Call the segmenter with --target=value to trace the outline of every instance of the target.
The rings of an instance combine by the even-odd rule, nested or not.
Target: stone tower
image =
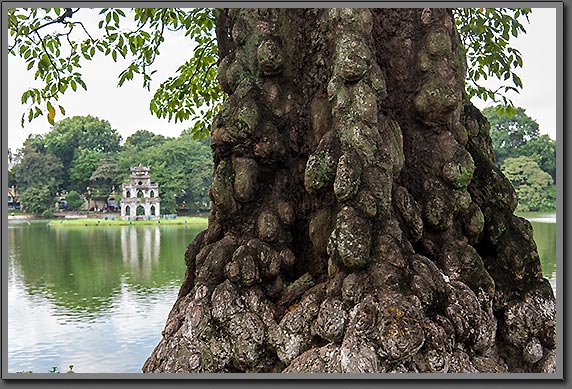
[[[144,167],[140,165],[136,167],[131,167],[131,175],[129,184],[122,184],[121,218],[124,220],[143,220],[158,219],[160,216],[160,208],[159,187],[157,183],[152,183],[149,174],[149,167]]]

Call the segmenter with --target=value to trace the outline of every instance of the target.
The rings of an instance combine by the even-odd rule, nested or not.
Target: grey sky
[[[541,133],[549,134],[552,139],[556,139],[556,8],[535,8],[529,17],[531,23],[525,26],[526,32],[513,41],[513,46],[521,52],[524,66],[516,71],[523,83],[523,89],[520,94],[512,93],[508,95],[516,106],[524,107],[528,115],[539,123]],[[473,99],[473,104],[481,109],[485,107],[491,103],[485,103],[477,99]],[[486,85],[497,86],[498,82],[492,81]]]
[[[106,120],[125,138],[137,130],[144,129],[167,136],[178,136],[183,129],[193,126],[190,121],[176,124],[165,119],[158,119],[151,115],[148,106],[154,91],[161,82],[174,73],[179,66],[192,55],[193,43],[181,34],[168,33],[156,65],[157,72],[149,92],[142,88],[142,82],[139,78],[127,83],[121,88],[116,87],[118,74],[128,65],[124,62],[114,63],[110,57],[97,56],[93,61],[86,61],[83,67],[83,76],[89,90],[66,94],[58,103],[65,107],[67,117],[79,115],[92,115]],[[526,109],[526,113],[539,123],[541,133],[546,133],[556,139],[556,9],[536,8],[530,16],[530,24],[526,25],[527,33],[514,40],[513,46],[521,51],[524,61],[524,68],[517,72],[523,81],[524,89],[520,94],[514,94],[510,96],[516,106],[520,106]],[[21,95],[28,88],[34,85],[33,71],[26,71],[25,61],[9,55],[8,64],[9,83],[8,88],[8,146],[14,150],[20,147],[30,133],[47,133],[51,127],[43,117],[26,124],[23,129],[20,125],[21,114],[27,109],[20,102]],[[485,108],[488,104],[475,99],[473,103],[480,108]],[[64,117],[58,111],[55,120],[60,120]],[[88,9],[79,12],[89,13]],[[495,82],[491,80],[490,85],[494,86]]]

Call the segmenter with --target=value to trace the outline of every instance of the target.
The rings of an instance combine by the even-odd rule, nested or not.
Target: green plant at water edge
[[[55,208],[53,207],[49,207],[49,208],[45,210],[41,213],[42,217],[46,218],[50,218],[53,217],[55,210]]]
[[[41,213],[48,209],[52,204],[54,200],[54,196],[50,190],[47,186],[42,186],[40,187],[32,187],[28,188],[22,192],[21,196],[21,200],[26,212],[31,213]]]
[[[57,374],[61,373],[58,368],[57,366],[53,366],[49,373],[53,373]],[[68,366],[69,370],[65,373],[76,373],[73,370],[74,365],[70,365]]]

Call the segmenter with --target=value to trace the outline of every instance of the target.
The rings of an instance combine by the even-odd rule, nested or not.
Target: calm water
[[[8,223],[8,368],[9,372],[28,370],[47,373],[54,365],[65,371],[70,363],[80,373],[111,373],[140,372],[144,362],[158,342],[167,316],[174,302],[185,271],[183,255],[187,245],[200,230],[182,226],[140,226],[77,228],[50,228],[43,222],[12,222]],[[555,289],[556,271],[556,226],[554,215],[548,218],[533,219],[533,226],[544,273]]]
[[[542,270],[545,277],[549,279],[556,297],[556,284],[556,215],[538,215],[542,217],[530,217],[529,220],[531,221],[534,231],[534,238],[537,245],[537,249],[540,257]]]
[[[200,230],[179,226],[168,226],[60,228],[49,227],[43,222],[8,222],[8,254],[9,258],[8,287],[8,368],[10,372],[22,371],[47,372],[54,365],[64,371],[72,363],[76,372],[141,372],[141,366],[159,341],[166,318],[174,302],[185,272],[184,253],[187,245]]]

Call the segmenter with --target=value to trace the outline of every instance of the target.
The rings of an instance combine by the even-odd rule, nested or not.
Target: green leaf
[[[516,56],[516,60],[517,62],[519,67],[522,67],[523,65],[523,61],[521,56],[519,55]]]
[[[520,78],[515,74],[513,72],[512,78],[514,83],[517,87],[522,88],[522,82]]]

